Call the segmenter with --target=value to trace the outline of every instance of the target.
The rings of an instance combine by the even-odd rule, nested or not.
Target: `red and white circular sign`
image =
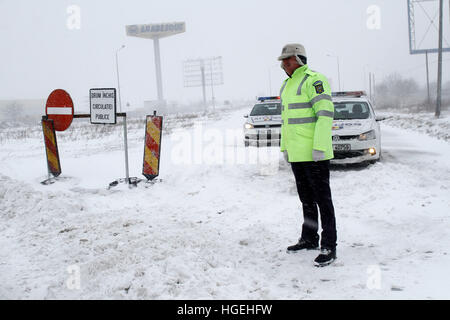
[[[56,131],[64,131],[70,126],[73,119],[74,109],[73,102],[69,94],[65,91],[61,89],[55,89],[49,96],[47,100],[46,107],[46,114],[48,118],[54,120],[54,126]]]

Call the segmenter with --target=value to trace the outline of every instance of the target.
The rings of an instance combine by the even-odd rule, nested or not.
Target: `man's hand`
[[[287,151],[283,151],[283,155],[286,162],[290,162],[288,160],[288,155]]]
[[[316,162],[322,160],[325,158],[325,154],[324,151],[317,150],[313,149],[312,153],[312,157],[315,163]]]

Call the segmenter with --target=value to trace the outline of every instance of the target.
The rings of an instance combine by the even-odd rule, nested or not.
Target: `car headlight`
[[[244,129],[251,129],[255,127],[253,125],[249,123],[245,123],[244,127],[246,128]]]
[[[366,132],[359,135],[358,140],[363,141],[368,140],[372,140],[376,138],[375,131],[376,130],[373,130]]]

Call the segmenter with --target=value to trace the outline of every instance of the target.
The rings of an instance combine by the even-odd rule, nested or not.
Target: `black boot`
[[[318,257],[314,260],[314,265],[317,267],[321,267],[326,266],[332,263],[337,258],[336,255],[336,249],[331,249],[323,248],[322,247],[321,252]]]
[[[300,239],[298,243],[294,245],[288,247],[287,250],[288,253],[306,249],[307,250],[314,250],[319,248],[318,244],[315,244],[302,239]]]

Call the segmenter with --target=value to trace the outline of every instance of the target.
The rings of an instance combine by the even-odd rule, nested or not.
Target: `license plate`
[[[258,133],[260,137],[264,137],[264,139],[268,139],[269,140],[271,139],[271,135],[272,131],[271,129],[265,129],[261,130],[258,130]]]
[[[336,151],[350,151],[351,149],[351,145],[349,144],[334,144],[333,146],[333,150]]]

